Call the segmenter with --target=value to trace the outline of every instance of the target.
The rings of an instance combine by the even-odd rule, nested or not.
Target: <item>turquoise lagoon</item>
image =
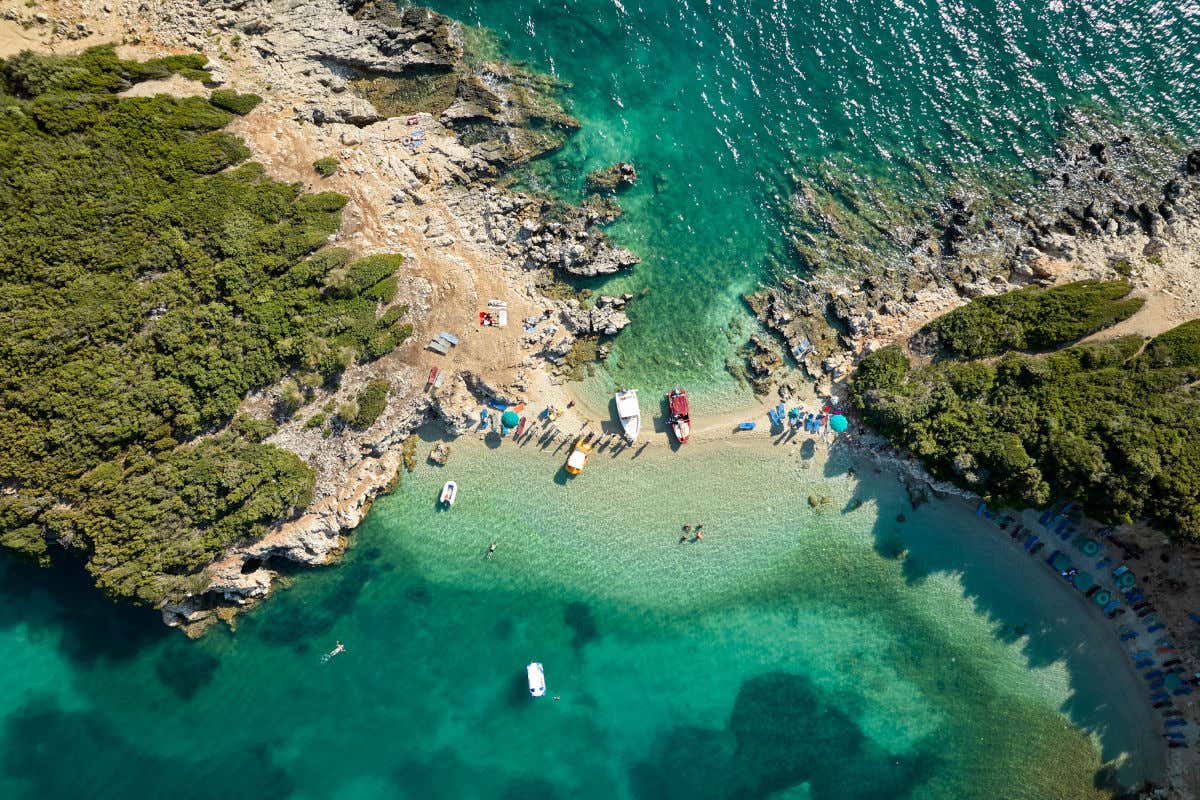
[[[1018,548],[957,503],[932,502],[913,510],[896,479],[835,452],[829,459],[760,438],[597,455],[579,480],[565,480],[562,450],[460,441],[445,471],[423,465],[371,511],[340,566],[297,573],[272,600],[196,643],[158,626],[154,613],[110,605],[68,569],[45,572],[0,559],[0,797],[518,798],[1094,798],[1162,770],[1162,750],[1144,694],[1108,623]],[[738,407],[750,398],[724,367],[754,328],[739,295],[791,265],[781,237],[791,179],[835,164],[856,180],[886,179],[909,199],[931,190],[913,176],[925,171],[952,180],[1024,181],[1057,139],[1063,109],[1088,104],[1179,136],[1194,134],[1200,115],[1195,85],[1199,11],[1190,3],[783,0],[436,0],[436,9],[495,30],[501,50],[571,82],[567,100],[586,127],[564,150],[530,169],[526,183],[577,197],[586,170],[631,158],[643,176],[612,235],[644,257],[642,267],[602,287],[641,294],[609,365],[584,388],[598,397],[614,382],[635,384],[647,393],[685,381],[701,414]],[[532,659],[545,662],[551,696],[534,702],[525,692],[523,666]],[[449,476],[463,486],[455,509],[437,513],[432,499]],[[704,522],[704,542],[678,543],[682,522]],[[348,652],[322,661],[338,639]],[[808,495],[831,499],[816,512]]]

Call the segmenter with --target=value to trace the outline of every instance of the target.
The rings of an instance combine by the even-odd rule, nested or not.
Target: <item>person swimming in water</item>
[[[327,657],[331,658],[345,651],[345,647],[340,641],[336,641],[336,647],[329,653]]]

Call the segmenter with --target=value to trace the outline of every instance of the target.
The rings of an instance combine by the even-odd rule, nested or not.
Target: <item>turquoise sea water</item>
[[[1051,572],[954,505],[910,507],[895,478],[865,470],[851,479],[842,455],[822,467],[802,457],[800,448],[701,443],[691,450],[596,455],[582,477],[568,482],[559,471],[563,452],[506,444],[495,450],[473,441],[458,444],[446,471],[424,466],[373,509],[342,566],[299,575],[293,587],[241,619],[236,634],[219,629],[197,643],[157,627],[148,613],[114,611],[67,581],[8,564],[0,565],[0,636],[7,690],[0,698],[0,797],[161,797],[642,798],[747,797],[1094,798],[1112,760],[1130,781],[1155,768],[1155,757],[1141,747],[1147,723],[1136,676],[1122,669],[1109,626],[1060,587]],[[534,702],[525,687],[524,664],[535,659],[545,663],[550,695]],[[433,499],[451,471],[463,489],[450,512],[435,511]],[[681,521],[704,522],[705,540],[679,544]],[[823,511],[809,509],[808,494],[829,496]],[[337,639],[348,652],[323,662]]]
[[[678,452],[599,453],[581,478],[568,482],[560,471],[564,452],[460,442],[446,471],[423,466],[373,509],[339,567],[301,572],[268,603],[196,643],[159,627],[153,613],[110,606],[67,569],[46,573],[0,559],[0,797],[589,798],[1101,798],[1112,775],[1127,783],[1159,771],[1161,756],[1142,691],[1107,624],[1043,568],[958,505],[934,502],[913,511],[893,477],[864,468],[852,479],[841,455],[822,467],[793,448],[694,442]],[[1083,101],[1186,135],[1200,122],[1195,82],[1199,11],[1194,3],[742,1],[684,0],[438,0],[437,9],[495,29],[505,50],[573,83],[567,98],[585,130],[527,177],[530,183],[574,195],[586,170],[629,157],[643,174],[612,234],[646,261],[609,288],[646,290],[595,393],[616,379],[651,391],[684,380],[703,410],[745,399],[724,365],[752,328],[738,298],[775,267],[790,268],[780,238],[789,169],[806,176],[818,161],[838,161],[863,180],[884,176],[914,194],[919,164],[937,175],[1017,176],[1053,145],[1061,108]],[[527,697],[522,667],[533,658],[545,662],[551,698]],[[452,512],[435,513],[431,501],[447,476],[464,487]],[[705,522],[704,542],[678,543],[681,522]],[[328,663],[320,657],[340,639],[349,649]],[[820,513],[809,509],[808,495],[831,498]]]

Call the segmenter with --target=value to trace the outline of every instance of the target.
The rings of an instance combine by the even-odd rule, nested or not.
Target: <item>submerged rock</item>
[[[587,190],[592,193],[611,194],[630,188],[637,181],[637,175],[636,170],[630,162],[619,162],[607,168],[593,171],[586,176],[585,182]]]
[[[451,452],[449,445],[443,442],[438,442],[432,449],[428,457],[431,462],[444,467],[448,461]]]

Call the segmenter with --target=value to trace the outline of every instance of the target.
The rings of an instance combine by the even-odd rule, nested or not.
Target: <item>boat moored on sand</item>
[[[640,432],[640,410],[636,390],[627,389],[616,392],[615,397],[618,416],[626,438],[630,444],[635,443]]]
[[[573,449],[567,461],[565,469],[568,474],[573,475],[579,475],[586,465],[589,453],[592,451],[592,444],[579,437],[576,441]]]
[[[686,443],[690,437],[691,427],[688,395],[682,387],[677,387],[668,394],[668,411],[671,429],[675,437],[680,444]]]

